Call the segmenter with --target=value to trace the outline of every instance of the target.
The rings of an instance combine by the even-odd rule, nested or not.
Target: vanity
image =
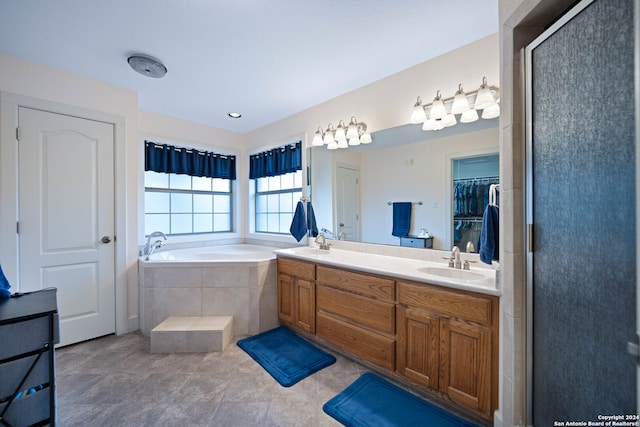
[[[391,256],[338,249],[322,250],[312,247],[275,250],[278,257],[278,320],[310,339],[334,349],[366,365],[438,397],[469,413],[491,421],[498,402],[498,354],[499,293],[495,281],[495,269],[475,267],[468,271],[451,269],[440,258],[429,260]],[[429,251],[441,255],[447,252]]]

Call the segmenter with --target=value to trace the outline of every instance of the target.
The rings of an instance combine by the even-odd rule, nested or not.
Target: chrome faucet
[[[453,246],[451,253],[451,255],[449,261],[449,267],[457,269],[461,269],[462,265],[460,257],[460,251],[458,247],[457,246]]]
[[[326,241],[325,237],[323,234],[319,234],[315,239],[315,243],[318,243],[319,245],[319,249],[328,251],[330,248],[330,244],[327,244]],[[321,238],[321,242],[317,241]]]
[[[147,238],[147,241],[144,252],[146,256],[144,260],[149,260],[150,255],[152,255],[155,250],[165,245],[167,238],[165,234],[159,231],[156,231],[149,234]],[[152,245],[150,240],[154,237],[162,237],[164,240],[157,239]]]

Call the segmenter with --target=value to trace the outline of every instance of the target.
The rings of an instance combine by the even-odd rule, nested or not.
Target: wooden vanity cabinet
[[[494,296],[423,283],[402,280],[297,260],[278,257],[278,317],[280,322],[297,330],[309,333],[311,337],[372,366],[377,367],[415,386],[439,396],[470,412],[491,421],[498,402],[498,333],[499,299]]]
[[[492,296],[428,285],[422,283],[398,282],[397,339],[397,373],[417,384],[435,392],[487,419],[491,419],[497,406],[498,381],[498,299]]]
[[[395,371],[395,280],[318,265],[317,270],[317,287],[316,302],[317,306],[316,329],[317,336],[337,348],[360,359],[390,371]]]
[[[277,263],[278,274],[277,279],[278,311],[278,318],[280,322],[294,328],[311,334],[315,334],[316,324],[315,314],[316,310],[315,295],[315,264],[307,262],[282,258],[278,258]]]

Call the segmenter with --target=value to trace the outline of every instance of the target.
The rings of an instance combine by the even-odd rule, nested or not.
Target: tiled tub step
[[[217,352],[225,350],[233,335],[233,316],[197,316],[193,317],[169,317],[150,331],[150,352],[155,353],[200,352]]]

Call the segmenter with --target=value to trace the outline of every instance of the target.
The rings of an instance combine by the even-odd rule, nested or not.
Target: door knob
[[[101,241],[103,241],[101,242],[106,244],[111,242],[111,240],[109,236],[103,236],[101,240]]]

